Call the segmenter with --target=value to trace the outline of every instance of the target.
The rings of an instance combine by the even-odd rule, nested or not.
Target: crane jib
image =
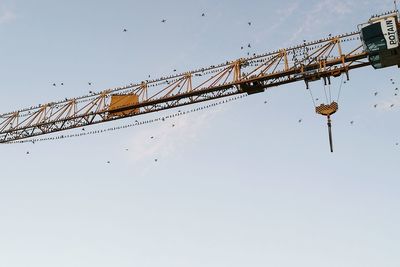
[[[0,143],[10,143],[47,134],[59,132],[146,114],[222,98],[243,93],[251,94],[263,92],[266,88],[270,88],[294,82],[304,81],[308,89],[308,82],[324,79],[325,84],[332,77],[339,77],[344,73],[348,79],[348,72],[354,69],[372,65],[376,69],[384,68],[392,66],[400,66],[400,46],[398,28],[398,12],[373,17],[356,32],[339,35],[308,42],[305,41],[300,45],[251,56],[195,70],[130,84],[126,86],[107,89],[97,93],[90,92],[85,96],[53,102],[7,113],[0,115]],[[337,105],[333,102],[328,105],[317,106],[317,113],[328,117],[329,132],[331,127],[330,117],[337,109]]]

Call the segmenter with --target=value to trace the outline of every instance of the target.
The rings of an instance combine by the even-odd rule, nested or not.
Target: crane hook
[[[335,102],[330,103],[332,104],[324,105],[326,104],[321,104],[321,105],[316,107],[316,113],[327,117],[327,122],[329,138],[330,150],[333,154],[333,145],[332,130],[331,115],[335,113],[338,109],[338,104]]]

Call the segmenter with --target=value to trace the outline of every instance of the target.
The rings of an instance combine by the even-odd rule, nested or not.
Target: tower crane
[[[303,81],[308,91],[310,82],[321,80],[326,84],[331,84],[331,79],[342,76],[348,80],[350,70],[369,66],[378,69],[394,66],[400,67],[399,24],[398,10],[371,17],[367,23],[359,25],[357,31],[340,35],[303,43],[297,46],[226,62],[221,64],[173,75],[131,84],[121,87],[106,89],[100,92],[61,101],[53,102],[11,112],[0,115],[0,143],[10,143],[20,140],[77,128],[108,122],[145,114],[240,94],[255,94],[263,92],[268,89],[290,83]],[[332,152],[331,117],[338,109],[338,103],[334,101],[315,107],[316,113],[326,116],[328,121],[330,144]]]

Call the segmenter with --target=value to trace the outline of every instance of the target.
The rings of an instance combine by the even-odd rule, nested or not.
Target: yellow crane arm
[[[139,83],[106,90],[81,97],[41,105],[0,115],[0,144],[37,136],[121,119],[182,106],[244,93],[250,94],[262,92],[272,87],[304,80],[308,88],[308,83],[316,80],[337,77],[343,74],[347,75],[350,70],[370,65],[367,54],[363,48],[359,32],[354,32],[311,42],[305,42],[298,46],[227,62],[213,66],[153,80],[147,80]]]

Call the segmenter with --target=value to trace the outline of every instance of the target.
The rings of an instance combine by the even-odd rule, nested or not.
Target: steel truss
[[[226,62],[222,64],[157,79],[144,81],[140,83],[106,90],[81,97],[46,104],[0,115],[0,143],[4,143],[86,126],[92,125],[163,110],[244,93],[250,94],[262,92],[267,89],[289,83],[304,81],[307,87],[310,82],[322,79],[329,82],[331,78],[344,75],[348,76],[350,70],[370,65],[367,53],[363,50],[358,31],[312,42],[304,43],[298,46],[279,50],[273,52]],[[111,98],[116,95],[138,95],[138,102],[111,110]],[[121,114],[116,117],[112,114]]]

